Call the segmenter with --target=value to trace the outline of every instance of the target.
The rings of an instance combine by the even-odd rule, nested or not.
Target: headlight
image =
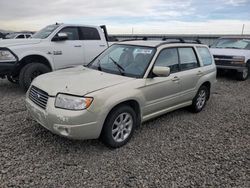
[[[234,64],[244,64],[245,62],[245,57],[243,56],[233,56],[232,61],[231,63]]]
[[[65,94],[58,94],[55,101],[55,107],[60,108],[71,110],[82,110],[88,108],[91,104],[93,100],[93,98],[89,97],[85,97],[73,96]]]
[[[16,61],[16,58],[15,57],[10,51],[6,50],[0,50],[0,61],[5,62],[9,62]]]

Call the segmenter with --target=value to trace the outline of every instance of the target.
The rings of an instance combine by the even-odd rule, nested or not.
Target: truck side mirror
[[[68,34],[66,33],[59,33],[53,37],[52,41],[63,41],[68,39]]]
[[[169,67],[155,66],[154,65],[153,72],[153,73],[159,77],[168,77],[170,74],[170,68]]]

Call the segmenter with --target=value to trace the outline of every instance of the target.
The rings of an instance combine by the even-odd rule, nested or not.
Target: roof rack
[[[139,38],[135,37],[137,38],[127,39],[119,41],[120,42],[132,41],[143,40],[145,41],[149,39],[146,37]]]
[[[174,43],[189,43],[198,44],[202,44],[202,43],[199,39],[193,40],[191,40],[187,39],[189,40],[185,40],[182,38],[169,38],[163,37],[162,40],[166,42],[163,42],[157,45],[156,47],[158,47],[165,44]],[[168,40],[173,40],[171,41],[166,41]],[[178,42],[176,42],[177,39]],[[173,41],[174,39],[175,41]]]

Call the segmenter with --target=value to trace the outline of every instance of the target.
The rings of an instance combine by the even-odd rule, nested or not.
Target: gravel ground
[[[54,135],[40,126],[28,116],[24,102],[24,93],[15,85],[9,83],[5,80],[0,81],[0,181],[0,187],[173,187],[250,187],[250,79],[244,82],[240,82],[224,77],[220,77],[215,91],[205,109],[200,114],[193,114],[184,109],[178,110],[143,124],[128,144],[121,148],[114,150],[109,149],[97,140],[85,141],[73,141]]]

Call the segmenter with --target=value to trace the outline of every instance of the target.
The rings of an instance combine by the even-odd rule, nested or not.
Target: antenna
[[[244,23],[242,27],[242,31],[241,35],[245,34],[244,33],[245,24]]]

